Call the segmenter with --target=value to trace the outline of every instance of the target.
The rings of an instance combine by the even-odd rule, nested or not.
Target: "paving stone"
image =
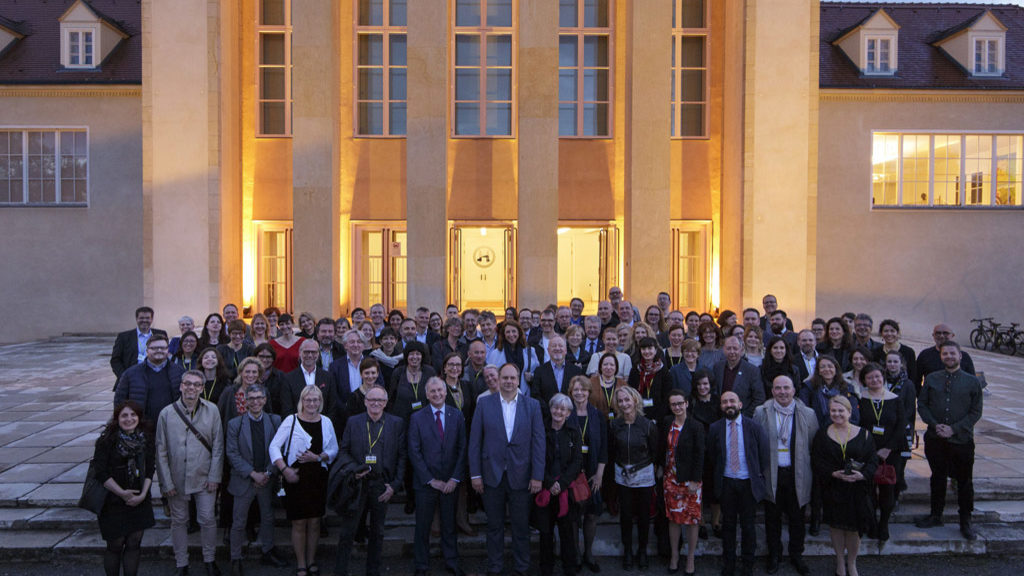
[[[6,530],[11,529],[18,529],[26,527],[30,519],[44,512],[46,509],[38,508],[0,508],[0,529]]]
[[[24,483],[18,483],[16,484],[0,484],[0,507],[18,506],[18,500],[33,491],[39,488],[40,484]]]
[[[74,526],[79,526],[86,525],[90,527],[95,527],[97,522],[97,516],[90,511],[79,508],[59,507],[55,508],[49,508],[34,516],[27,522],[27,526],[33,529],[56,529],[61,528],[65,529]]]
[[[28,506],[38,506],[51,507],[58,506],[71,507],[76,506],[82,492],[82,484],[45,484],[38,487],[34,490],[18,498],[19,505]]]
[[[0,447],[0,462],[14,464],[19,464],[39,455],[40,449],[28,447],[19,448],[18,447]]]
[[[83,462],[78,464],[50,480],[51,483],[73,483],[82,484],[85,480],[88,469],[89,462]]]
[[[992,512],[997,515],[999,521],[1007,523],[1024,523],[1024,501],[981,501],[975,503],[975,512]]]
[[[92,448],[87,447],[69,446],[64,446],[51,449],[26,461],[29,463],[70,463],[77,464],[91,459],[94,452]]]
[[[71,468],[73,464],[65,463],[43,464],[35,464],[23,463],[0,474],[0,483],[45,483]]]
[[[3,532],[4,537],[0,539],[0,549],[7,551],[22,549],[23,550],[49,550],[66,538],[71,534],[71,531],[57,530],[40,531],[36,530],[12,530]]]

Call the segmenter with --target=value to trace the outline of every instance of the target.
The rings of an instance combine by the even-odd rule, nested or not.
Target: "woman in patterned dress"
[[[668,572],[673,573],[678,572],[679,552],[679,541],[683,525],[687,527],[687,554],[685,574],[694,574],[694,558],[701,519],[702,498],[701,493],[705,445],[703,426],[697,420],[687,417],[688,400],[682,391],[674,390],[669,394],[668,401],[673,417],[668,429],[664,469],[664,490],[665,512],[669,522],[669,542],[671,553]]]

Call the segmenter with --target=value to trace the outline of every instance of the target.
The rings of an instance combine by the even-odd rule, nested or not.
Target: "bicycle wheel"
[[[983,350],[986,348],[987,340],[985,332],[981,328],[976,328],[970,332],[970,342],[972,346],[976,349]]]
[[[1016,344],[1014,335],[1009,333],[1001,333],[996,336],[996,341],[994,349],[998,350],[998,351],[1008,355],[1014,355],[1016,352]]]

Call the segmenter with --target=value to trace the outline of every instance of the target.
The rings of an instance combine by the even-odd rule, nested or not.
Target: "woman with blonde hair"
[[[655,482],[654,462],[657,456],[657,425],[643,415],[641,396],[637,390],[627,386],[615,391],[614,405],[619,416],[612,421],[609,427],[609,461],[614,464],[614,481],[617,487],[620,510],[620,535],[624,551],[622,562],[623,570],[632,570],[634,557],[633,536],[633,524],[637,526],[638,537],[635,556],[638,567],[645,570],[648,566],[647,549],[649,532],[651,499]]]

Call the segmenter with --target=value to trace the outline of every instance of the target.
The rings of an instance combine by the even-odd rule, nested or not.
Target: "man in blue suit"
[[[742,414],[743,404],[735,392],[729,391],[723,393],[720,400],[723,418],[712,424],[709,430],[707,455],[714,461],[715,487],[716,496],[722,504],[722,522],[723,576],[733,576],[736,568],[736,531],[738,518],[742,533],[742,559],[741,576],[752,574],[756,542],[755,516],[758,504],[766,498],[766,486],[764,472],[770,468],[770,451],[765,433],[756,421]]]
[[[512,547],[514,566],[513,574],[517,576],[526,574],[530,567],[529,546],[529,515],[531,495],[540,491],[544,472],[546,442],[541,410],[538,402],[519,393],[519,370],[514,364],[506,363],[499,370],[499,395],[491,394],[480,399],[473,419],[469,445],[469,465],[473,489],[482,495],[487,521],[488,576],[502,573],[505,512],[508,505],[512,537]]]
[[[429,567],[429,539],[435,508],[440,508],[441,532],[441,546],[447,570],[455,576],[464,574],[458,564],[456,532],[456,510],[458,485],[464,480],[467,438],[464,415],[456,408],[446,404],[447,386],[440,378],[431,377],[424,386],[430,409],[414,411],[410,419],[408,434],[408,456],[413,471],[416,505],[415,550],[415,575],[419,576],[427,574]]]

